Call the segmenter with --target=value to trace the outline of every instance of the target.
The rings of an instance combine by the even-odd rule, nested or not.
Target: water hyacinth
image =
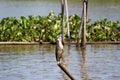
[[[53,11],[51,12],[50,12],[48,16],[37,16],[35,17],[31,15],[27,17],[22,16],[18,19],[14,18],[16,17],[11,17],[3,18],[0,23],[0,41],[11,41],[28,42],[35,42],[41,40],[45,42],[49,42],[54,43],[55,41],[56,36],[61,33],[61,18],[62,20],[61,14],[59,14],[56,16],[55,16]],[[93,23],[89,23],[89,21],[88,20],[87,25],[86,29],[87,31],[86,35],[87,39],[88,42],[101,41],[120,41],[120,26],[118,22],[116,20],[115,22],[109,21],[106,19],[101,19]],[[69,16],[69,21],[70,29],[71,39],[75,41],[76,41],[80,25],[81,19],[78,15],[73,15]],[[67,28],[65,24],[65,35],[66,37],[67,35]],[[65,17],[64,17],[65,19],[67,18]],[[66,22],[64,22],[65,23],[66,25]]]

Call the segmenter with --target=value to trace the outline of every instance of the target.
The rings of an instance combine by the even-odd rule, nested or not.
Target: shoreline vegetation
[[[11,17],[3,18],[0,22],[0,44],[46,44],[50,43],[54,44],[55,43],[55,39],[57,35],[61,33],[61,21],[62,17],[61,14],[59,14],[56,16],[55,17],[54,12],[50,12],[48,16],[37,16],[35,17],[31,15],[27,17],[22,16],[18,19],[14,18],[16,17]],[[109,21],[105,18],[106,19],[101,19],[92,23],[90,22],[91,20],[89,19],[87,20],[86,33],[87,44],[94,43],[108,43],[113,44],[120,43],[120,22],[118,21]],[[74,15],[69,16],[69,20],[70,32],[71,43],[76,43],[79,29],[80,25],[81,19],[79,16],[74,14]],[[66,39],[65,37],[66,44],[67,42],[67,31],[66,22],[64,22],[65,24],[65,32],[64,32]],[[64,18],[66,19],[66,15]]]

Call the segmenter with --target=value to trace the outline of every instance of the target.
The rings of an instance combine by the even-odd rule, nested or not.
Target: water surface
[[[54,52],[55,46],[53,45],[40,45],[42,46],[36,45],[0,45],[0,80],[67,80],[65,79],[69,80],[69,79],[61,70],[56,64],[55,56]],[[87,46],[86,50],[80,48],[76,48],[75,45],[71,45],[69,48],[67,45],[65,45],[64,50],[64,58],[67,69],[70,71],[77,80],[119,80],[120,78],[120,45],[87,45]]]
[[[19,18],[20,16],[24,16],[28,17],[26,16],[31,15],[37,16],[39,15],[44,16],[48,15],[48,13],[52,10],[54,11],[56,15],[61,12],[61,9],[60,0],[0,0],[0,19],[4,18],[5,17],[15,17]],[[108,18],[108,19],[113,21],[120,20],[120,1],[118,0],[89,0],[89,2],[88,17],[90,18],[94,21],[98,20],[102,18]],[[69,13],[70,15],[74,14],[81,15],[82,4],[82,0],[68,0],[69,9]]]

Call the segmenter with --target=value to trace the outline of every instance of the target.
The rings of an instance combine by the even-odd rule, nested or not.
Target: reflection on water
[[[81,56],[83,57],[79,57],[82,59],[81,64],[81,76],[83,79],[84,80],[88,80],[87,70],[86,67],[87,69],[86,64],[86,49],[82,49],[82,51]]]
[[[43,80],[69,80],[69,79],[61,70],[56,64],[56,61],[54,51],[55,46],[53,45],[41,45],[43,46],[35,45],[0,45],[0,80]],[[64,52],[64,56],[65,64],[67,68],[73,75],[77,80],[119,80],[120,76],[120,57],[120,45],[110,45],[106,44],[108,45],[87,45],[87,47],[86,49],[78,48],[74,45],[69,46],[65,45]]]
[[[87,71],[86,60],[87,62],[86,57],[86,49],[84,48],[77,47],[78,52],[80,60],[81,73],[81,76],[82,80],[89,80],[88,77]]]

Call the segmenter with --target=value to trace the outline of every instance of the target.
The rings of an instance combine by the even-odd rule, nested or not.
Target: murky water
[[[48,13],[52,10],[54,11],[56,15],[61,12],[61,9],[60,0],[0,0],[0,20],[5,17],[15,17],[19,18],[21,16],[25,16],[32,15],[37,16],[39,15],[44,16],[48,15]],[[120,20],[120,0],[108,0],[110,1],[106,0],[89,0],[88,18],[90,18],[94,21],[98,20],[102,18],[108,18],[110,20],[117,21],[115,20]],[[70,15],[75,14],[81,15],[82,9],[82,0],[68,0],[69,9],[69,13]]]
[[[36,45],[0,45],[0,80],[69,80],[69,79],[61,70],[56,64],[55,56],[54,52],[55,46],[53,45],[40,45],[42,46]],[[87,45],[87,46],[86,50],[80,49],[81,48],[76,48],[75,45],[71,45],[69,48],[66,44],[64,50],[64,58],[67,69],[70,71],[77,80],[119,80],[120,78],[120,45]]]

